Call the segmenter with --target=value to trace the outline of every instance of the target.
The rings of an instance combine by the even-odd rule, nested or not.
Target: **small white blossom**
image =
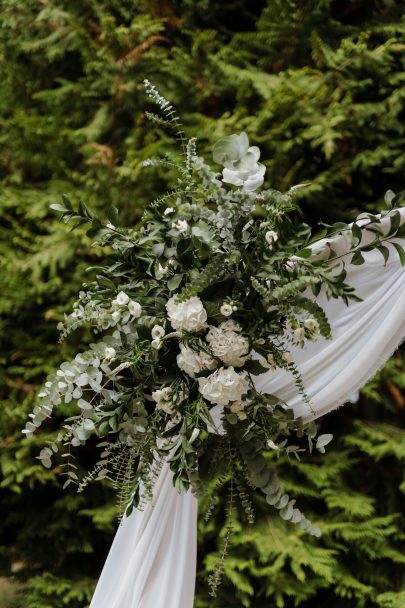
[[[157,339],[158,339],[162,338],[165,334],[165,329],[160,325],[156,325],[152,328],[151,332],[152,338]]]
[[[241,327],[231,320],[229,320],[216,327],[211,327],[207,334],[206,339],[209,344],[213,354],[228,366],[239,367],[243,366],[249,355],[249,342],[247,338],[241,335]]]
[[[198,428],[194,428],[191,436],[189,440],[189,442],[190,444],[194,442],[198,437],[200,433],[200,430]]]
[[[107,359],[113,359],[116,355],[116,350],[112,347],[106,347],[104,353],[104,357]]]
[[[107,223],[106,227],[110,229],[111,230],[115,230],[115,226],[111,223]]]
[[[141,305],[137,302],[132,300],[129,300],[128,305],[128,309],[131,315],[135,318],[139,318],[142,314],[142,309]]]
[[[220,311],[222,315],[227,317],[233,314],[233,307],[228,303],[224,302],[221,307],[220,310]]]
[[[177,303],[175,300],[176,296],[174,296],[166,303],[166,308],[168,313],[168,317],[174,330],[183,330],[192,332],[199,331],[205,327],[207,317],[207,313],[200,299],[196,295],[183,302]]]
[[[165,209],[164,214],[166,216],[174,212],[174,208],[170,207],[169,207]]]
[[[177,356],[177,366],[188,375],[193,378],[202,371],[213,370],[217,367],[217,362],[213,357],[201,350],[197,351],[181,343],[180,344],[180,352]]]
[[[180,219],[172,223],[172,227],[182,233],[187,231],[188,229],[188,224],[186,220],[185,220]]]
[[[285,362],[285,363],[290,364],[294,362],[294,358],[291,352],[287,351],[285,351],[282,355],[282,357]]]
[[[266,242],[271,246],[278,240],[278,236],[277,232],[273,231],[274,230],[270,230],[266,232],[265,237]]]
[[[112,319],[114,323],[116,323],[120,320],[121,314],[119,311],[114,311],[112,314]]]
[[[293,331],[293,335],[296,340],[301,343],[304,342],[305,336],[305,330],[303,327],[299,327]]]
[[[279,448],[279,447],[276,443],[271,440],[268,440],[267,443],[267,447],[271,448],[269,449],[278,450]]]
[[[162,346],[162,342],[160,338],[156,338],[152,340],[151,343],[152,348],[159,350]]]
[[[175,409],[175,404],[173,398],[172,389],[169,387],[165,387],[152,392],[152,397],[156,404],[157,409],[160,409],[164,411],[169,414],[173,413]]]
[[[230,405],[230,411],[235,414],[236,414],[239,420],[243,420],[247,419],[247,415],[245,411],[245,406],[246,404],[241,401],[236,401]]]
[[[304,321],[304,327],[308,330],[315,333],[319,333],[319,325],[317,321],[313,318],[310,318]]]
[[[125,292],[121,291],[120,291],[113,302],[113,304],[115,304],[119,306],[125,306],[129,301],[129,297]]]
[[[227,405],[231,402],[240,401],[242,396],[248,392],[250,388],[250,382],[247,372],[236,372],[233,367],[219,369],[207,377],[198,378],[199,390],[203,397],[210,402],[219,405]]]

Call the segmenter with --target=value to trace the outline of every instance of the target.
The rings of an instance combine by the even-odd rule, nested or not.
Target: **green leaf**
[[[352,264],[357,265],[362,265],[365,261],[363,256],[361,252],[359,251],[357,251],[353,256],[351,262]]]
[[[401,245],[398,243],[392,243],[396,250],[399,256],[400,261],[402,266],[405,266],[405,248]]]

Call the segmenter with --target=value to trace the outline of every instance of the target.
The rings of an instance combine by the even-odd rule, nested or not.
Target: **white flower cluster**
[[[194,296],[183,302],[177,303],[174,295],[167,303],[166,307],[171,325],[177,331],[198,332],[208,327],[208,331],[205,337],[206,345],[201,341],[199,349],[180,343],[180,352],[177,356],[177,366],[193,379],[203,371],[215,370],[221,362],[224,366],[217,370],[207,377],[198,379],[200,392],[211,403],[226,405],[234,401],[241,402],[241,398],[248,390],[250,386],[248,375],[244,372],[238,373],[234,368],[242,367],[250,355],[248,339],[241,334],[241,327],[231,319],[222,323],[217,327],[206,325],[207,313],[200,299]],[[167,407],[165,398],[166,393],[157,392],[155,396],[159,407],[163,409],[161,404],[165,405],[166,410],[174,411],[172,405]],[[237,307],[227,302],[221,305],[221,313],[225,316],[229,316]],[[241,408],[238,413],[243,416]]]
[[[214,356],[220,359],[225,365],[235,367],[242,367],[245,363],[249,355],[249,342],[247,338],[241,335],[241,327],[236,324],[233,320],[229,320],[216,327],[211,327],[206,336],[206,339]]]
[[[128,321],[131,317],[135,318],[139,318],[142,314],[142,309],[141,305],[137,302],[130,299],[128,295],[124,292],[120,291],[112,302],[112,306],[115,311],[111,315],[117,319],[120,319],[122,313],[122,309],[124,309],[124,312],[129,316],[122,319],[124,323]]]
[[[305,339],[315,342],[318,338],[320,333],[320,329],[319,324],[314,318],[308,318],[303,323],[294,317],[290,317],[287,321],[286,326],[287,331],[291,334],[300,347],[304,346]]]
[[[237,186],[241,186],[246,190],[253,191],[263,184],[266,167],[258,162],[260,156],[260,152],[259,148],[255,146],[249,147],[249,142],[247,133],[243,132],[238,135],[233,135],[223,138],[214,146],[213,155],[214,161],[224,166],[223,173],[223,182],[232,184]]]
[[[180,346],[180,353],[177,357],[177,366],[190,377],[195,378],[195,376],[203,371],[210,370],[214,370],[218,365],[217,360],[202,350],[197,351],[181,343]]]
[[[167,302],[166,307],[169,319],[173,329],[181,331],[197,332],[203,329],[206,325],[207,317],[207,313],[201,301],[198,297],[194,296],[183,302],[176,303],[176,296],[174,296]]]
[[[209,376],[198,378],[199,390],[203,397],[208,401],[214,404],[223,405],[228,405],[233,402],[237,402],[241,400],[241,396],[246,394],[250,388],[250,381],[247,372],[236,372],[232,366],[227,368],[221,367]]]
[[[175,411],[176,404],[179,400],[179,396],[174,394],[172,388],[168,387],[164,387],[164,388],[156,390],[152,392],[152,397],[156,404],[157,409],[162,410],[168,414],[172,415]]]

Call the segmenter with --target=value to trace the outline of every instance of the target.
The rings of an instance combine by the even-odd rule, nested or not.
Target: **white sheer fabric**
[[[333,341],[320,340],[302,350],[294,349],[295,360],[302,375],[307,393],[311,401],[311,407],[302,402],[290,374],[283,371],[266,373],[257,378],[257,388],[277,395],[294,408],[296,416],[302,416],[307,420],[316,419],[343,404],[380,368],[405,337],[405,269],[401,267],[397,254],[390,245],[390,258],[386,266],[380,252],[365,253],[366,264],[359,266],[353,265],[347,253],[348,243],[343,237],[321,241],[314,252],[314,256],[321,256],[330,247],[344,257],[348,274],[347,282],[356,288],[356,293],[364,300],[359,303],[352,303],[347,307],[340,301],[328,300],[321,294],[318,301],[326,312],[332,327]],[[93,598],[90,608],[192,608],[195,576],[197,503],[190,494],[179,495],[172,485],[170,472],[165,465],[156,483],[154,503],[141,512],[134,512],[119,528]],[[221,408],[217,407],[213,413],[219,422]],[[405,209],[401,209],[401,220],[405,223]]]

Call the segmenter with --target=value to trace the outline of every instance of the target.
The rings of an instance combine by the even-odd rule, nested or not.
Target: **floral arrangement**
[[[264,493],[268,504],[276,508],[281,516],[317,537],[321,531],[304,516],[291,497],[284,493],[276,471],[277,456],[284,453],[299,459],[303,449],[324,451],[332,435],[317,436],[317,424],[295,419],[291,409],[275,395],[257,392],[254,377],[287,369],[310,413],[311,407],[292,351],[320,338],[331,339],[330,325],[316,298],[321,290],[330,298],[341,298],[346,302],[359,299],[345,280],[344,260],[331,247],[320,256],[317,245],[321,238],[344,235],[353,254],[352,263],[363,263],[362,250],[377,248],[385,258],[390,253],[384,243],[399,234],[398,198],[390,191],[386,197],[391,228],[387,234],[380,230],[380,217],[364,213],[358,223],[323,226],[322,232],[313,238],[310,227],[302,222],[295,198],[296,186],[286,193],[261,188],[265,174],[258,147],[250,146],[246,133],[224,137],[213,146],[215,171],[197,154],[195,138],[186,141],[173,108],[148,81],[145,89],[162,114],[148,116],[174,129],[181,142],[183,155],[178,164],[179,179],[174,190],[150,204],[137,228],[121,228],[115,208],[104,223],[82,202],[75,210],[66,195],[62,204],[53,205],[64,223],[73,222],[75,227],[89,223],[89,235],[96,238],[95,246],[107,248],[106,264],[98,268],[95,280],[82,288],[73,310],[59,326],[62,340],[78,327],[89,325],[97,337],[86,352],[78,353],[72,361],[63,363],[54,375],[48,378],[24,432],[30,437],[61,403],[71,404],[71,414],[54,440],[41,450],[40,459],[47,468],[60,451],[66,487],[73,483],[81,490],[92,480],[111,479],[118,491],[120,508],[128,514],[152,496],[154,481],[164,461],[169,462],[176,488],[182,492],[190,488],[198,497],[216,475],[225,475],[231,486],[230,502],[239,494],[249,522],[254,518],[249,495],[253,487]],[[71,449],[84,445],[92,437],[100,438],[100,458],[93,470],[80,479]],[[164,163],[166,159],[146,161],[145,165]],[[365,231],[372,235],[363,246],[362,238]]]

